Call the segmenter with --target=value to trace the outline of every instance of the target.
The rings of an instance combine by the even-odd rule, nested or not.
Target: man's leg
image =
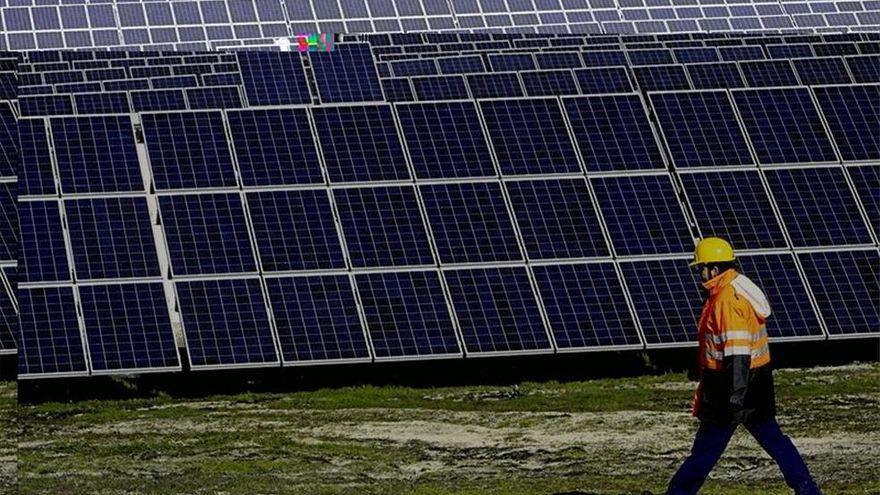
[[[722,427],[703,421],[700,426],[695,438],[691,453],[671,480],[666,495],[692,495],[697,493],[708,475],[726,448],[735,430],[736,426]]]
[[[782,472],[786,484],[795,491],[796,495],[819,495],[820,491],[811,476],[805,463],[789,437],[783,434],[775,418],[771,417],[753,424],[744,425],[761,446],[776,462]]]

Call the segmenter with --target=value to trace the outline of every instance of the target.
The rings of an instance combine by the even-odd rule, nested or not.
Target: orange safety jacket
[[[709,293],[698,322],[698,356],[701,381],[694,400],[694,415],[726,423],[742,419],[751,412],[757,415],[775,414],[775,402],[769,365],[770,359],[766,321],[771,312],[766,295],[749,279],[732,268],[703,284]],[[740,413],[738,419],[734,419],[735,414]]]

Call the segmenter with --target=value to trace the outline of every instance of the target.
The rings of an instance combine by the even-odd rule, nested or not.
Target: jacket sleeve
[[[724,336],[724,345],[723,352],[725,373],[729,375],[730,390],[729,402],[735,411],[742,408],[747,389],[751,364],[751,344],[753,336],[750,329],[754,325],[749,325],[748,319],[750,315],[747,302],[732,293],[727,297],[723,298],[720,302],[718,309],[718,321]]]

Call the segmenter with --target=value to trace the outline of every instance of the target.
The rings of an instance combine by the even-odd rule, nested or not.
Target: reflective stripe
[[[753,335],[752,333],[746,330],[732,330],[725,332],[727,340],[736,339],[744,339],[751,340]]]
[[[707,358],[718,360],[722,360],[724,356],[723,352],[713,350],[708,348],[706,348],[706,354]]]
[[[751,356],[751,350],[749,346],[741,346],[737,345],[735,346],[729,346],[724,349],[724,354],[729,356],[736,355],[744,355]]]
[[[753,358],[762,356],[763,355],[769,353],[769,348],[768,344],[764,344],[764,345],[757,349],[752,349],[751,354]]]

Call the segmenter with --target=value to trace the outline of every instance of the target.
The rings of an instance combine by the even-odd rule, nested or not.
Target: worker
[[[775,397],[765,322],[771,312],[765,294],[742,273],[731,244],[720,238],[707,236],[697,244],[691,265],[700,275],[707,296],[698,324],[698,366],[699,384],[694,397],[693,414],[701,420],[690,455],[670,481],[666,495],[696,494],[725,449],[738,424],[742,424],[779,466],[786,483],[798,495],[816,495],[821,493],[803,460],[790,438],[783,434],[776,420]]]

